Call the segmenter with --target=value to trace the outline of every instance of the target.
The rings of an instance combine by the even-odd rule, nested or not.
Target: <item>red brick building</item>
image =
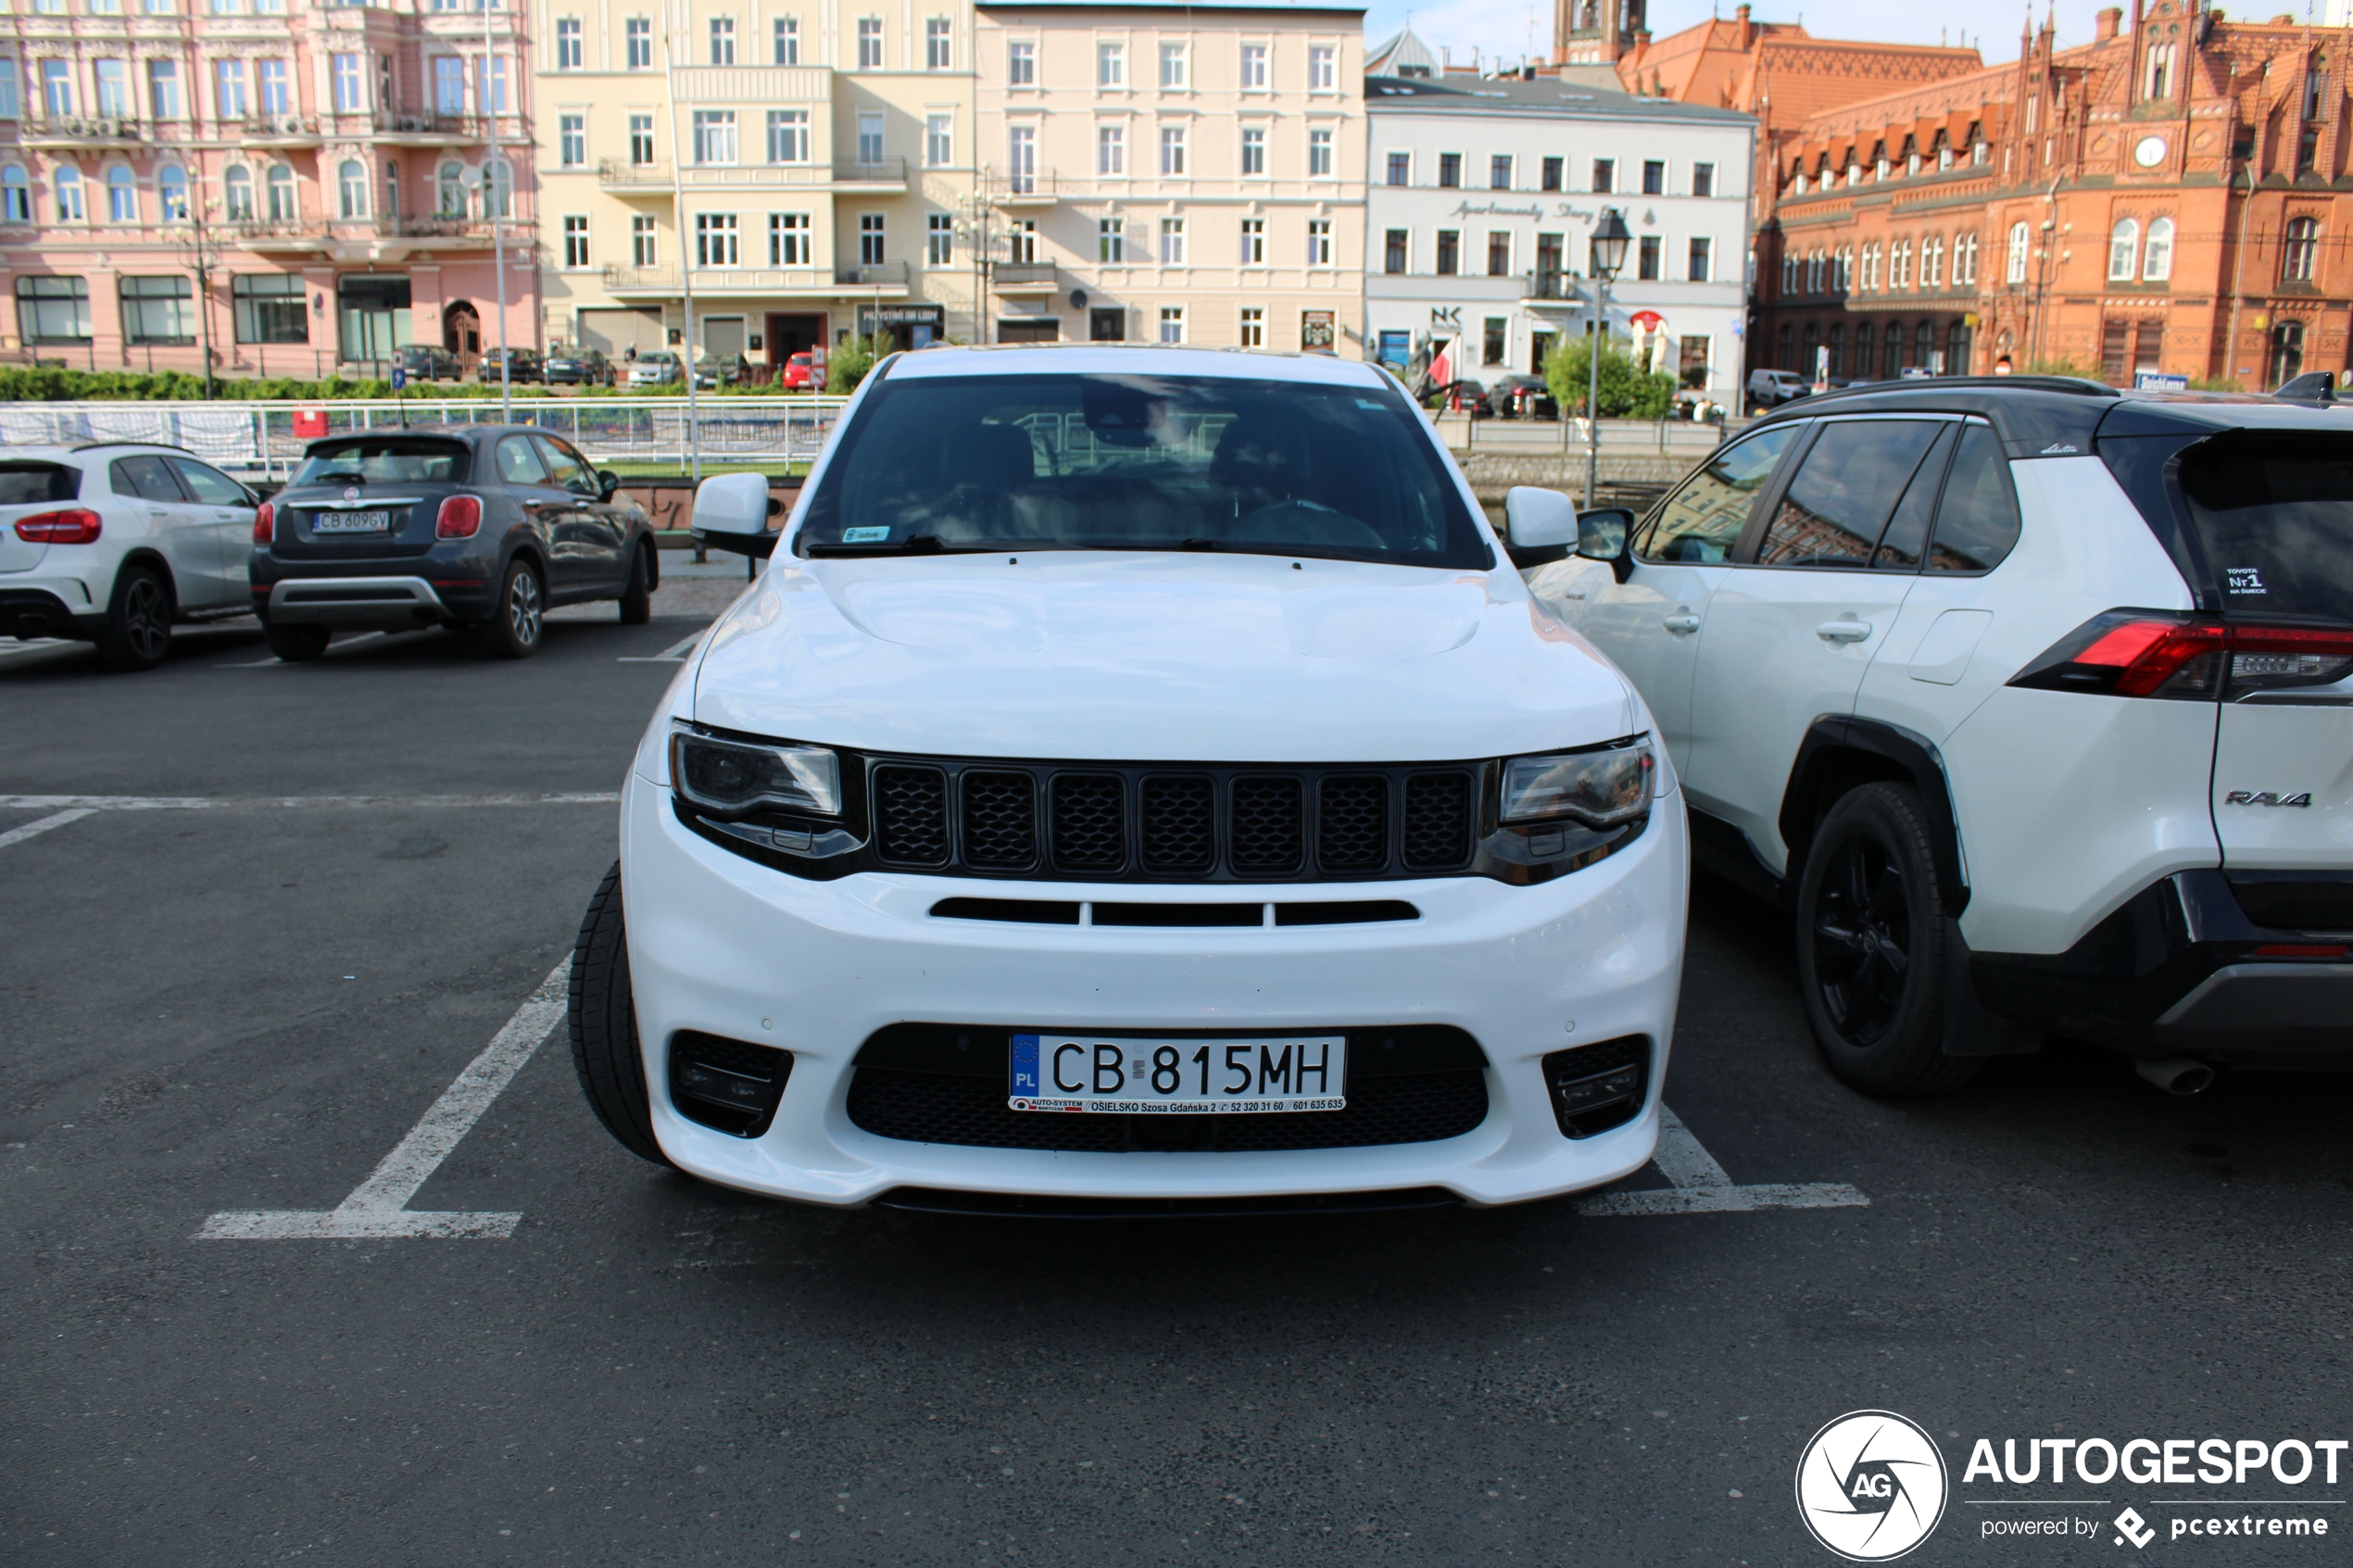
[[[2016,368],[2061,361],[2122,385],[2142,369],[2269,387],[2306,369],[2345,369],[2353,306],[2353,263],[2343,239],[2353,215],[2353,139],[2347,135],[2347,31],[2230,21],[2189,0],[2140,0],[2127,30],[2120,9],[2100,11],[2095,43],[2058,51],[2049,24],[2023,39],[2018,61],[1850,103],[1770,135],[1771,179],[1760,184],[1751,365],[1813,371],[1826,354],[1831,376],[1881,378],[1912,367],[1985,373],[2006,356]]]

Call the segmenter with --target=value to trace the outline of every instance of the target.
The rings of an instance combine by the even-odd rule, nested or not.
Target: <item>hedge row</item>
[[[14,366],[0,368],[0,402],[82,401],[167,401],[205,399],[205,383],[200,375],[180,371],[92,371]],[[243,379],[215,377],[216,395],[219,399],[303,402],[390,398],[395,395],[388,382],[381,379],[309,381],[287,378]],[[411,384],[405,395],[421,400],[447,401],[497,397],[499,384],[472,383]],[[580,395],[685,395],[683,384],[661,389],[582,389]],[[732,387],[714,393],[705,388],[702,396],[774,395],[776,388]],[[552,395],[547,388],[531,383],[512,388],[515,397],[536,398]]]

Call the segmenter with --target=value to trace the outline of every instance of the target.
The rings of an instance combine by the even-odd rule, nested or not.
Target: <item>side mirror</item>
[[[603,501],[610,502],[622,484],[620,477],[610,470],[599,470],[597,477],[599,488],[600,497]]]
[[[1633,565],[1629,542],[1635,520],[1632,510],[1621,508],[1594,508],[1579,515],[1579,535],[1576,553],[1579,558],[1608,563],[1618,582],[1625,582]]]
[[[697,491],[690,521],[692,532],[706,546],[749,557],[765,558],[772,554],[780,535],[769,528],[769,520],[779,509],[772,503],[765,476],[755,472],[717,476],[702,482]]]
[[[1579,536],[1577,511],[1567,496],[1555,490],[1520,485],[1508,490],[1505,500],[1505,540],[1507,552],[1516,567],[1524,571],[1564,558]]]

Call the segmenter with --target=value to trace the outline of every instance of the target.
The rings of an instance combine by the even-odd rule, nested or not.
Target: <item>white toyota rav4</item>
[[[697,527],[770,563],[682,670],[646,735],[624,787],[619,863],[591,906],[574,959],[572,1033],[584,1088],[607,1127],[632,1150],[725,1185],[812,1202],[1052,1213],[1508,1202],[1592,1187],[1637,1170],[1652,1153],[1683,951],[1687,871],[1681,804],[1632,685],[1531,598],[1424,419],[1378,369],[1325,358],[1097,346],[941,350],[885,360],[856,395],[779,533],[757,475],[705,483]],[[1523,531],[1575,533],[1564,498],[1523,502]]]
[[[1580,556],[1537,568],[1531,588],[1625,670],[1642,691],[1687,796],[1697,859],[1793,906],[1804,1000],[1829,1065],[1858,1087],[1898,1094],[1956,1086],[1989,1055],[2032,1049],[2050,1032],[2120,1048],[2162,1087],[2195,1092],[2217,1065],[2353,1065],[2353,408],[2247,396],[2122,395],[2087,381],[1950,380],[1808,399],[1757,423],[1665,499],[1632,534],[1589,527]]]

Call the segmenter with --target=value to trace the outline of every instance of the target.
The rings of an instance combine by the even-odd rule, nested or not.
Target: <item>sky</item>
[[[1812,36],[1929,44],[1982,41],[1980,50],[1988,65],[2015,59],[2025,9],[2012,0],[1945,0],[1942,5],[1888,8],[1886,0],[1754,0],[1752,15],[1758,20],[1802,22]],[[1417,6],[1374,0],[1365,17],[1367,44],[1383,41],[1410,19],[1416,33],[1436,51],[1451,50],[1455,62],[1466,62],[1475,48],[1485,61],[1501,54],[1515,63],[1529,53],[1549,56],[1552,0],[1433,0]],[[1704,20],[1712,13],[1707,0],[1651,0],[1650,21],[1654,36],[1664,36]],[[2056,19],[2060,46],[2090,42],[2100,0],[2072,0],[2057,8]],[[2295,0],[2226,6],[2227,10],[2267,16],[2298,8]],[[1721,0],[1719,15],[1730,18],[1738,0]],[[2039,25],[2044,0],[2036,0],[2035,16]]]

